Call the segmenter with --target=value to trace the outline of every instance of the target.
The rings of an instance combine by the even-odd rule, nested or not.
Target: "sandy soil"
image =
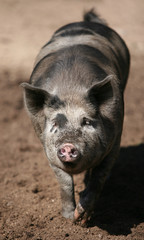
[[[116,240],[140,240],[144,239],[144,130],[144,85],[143,81],[144,77],[144,1],[142,0],[123,0],[119,1],[111,0],[59,0],[53,1],[39,0],[0,0],[0,88],[0,99],[1,103],[0,120],[0,219],[0,240],[14,240],[18,239],[25,240],[29,239],[36,240],[68,239],[73,240],[87,239],[98,240],[100,239],[105,240],[109,239]],[[40,48],[50,37],[55,29],[66,23],[80,20],[84,9],[95,7],[98,11],[109,23],[126,41],[132,55],[130,76],[125,95],[125,117],[120,156],[104,188],[104,190],[98,202],[96,211],[92,220],[89,224],[89,228],[83,228],[75,225],[69,220],[62,218],[60,213],[61,209],[61,205],[58,184],[45,156],[42,147],[37,139],[29,119],[23,107],[22,91],[18,84],[24,81],[28,81],[35,58]],[[82,190],[83,182],[83,175],[75,176],[76,198],[78,198],[78,192]]]

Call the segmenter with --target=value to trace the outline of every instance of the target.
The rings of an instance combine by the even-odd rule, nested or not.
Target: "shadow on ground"
[[[119,158],[113,169],[110,177],[105,185],[104,190],[97,204],[95,213],[93,218],[90,222],[90,227],[98,226],[102,229],[107,231],[110,235],[127,235],[131,232],[131,228],[136,226],[144,221],[144,144],[141,144],[137,146],[132,146],[124,148],[121,148]]]

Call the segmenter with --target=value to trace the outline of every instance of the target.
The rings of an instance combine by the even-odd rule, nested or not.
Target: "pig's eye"
[[[53,128],[58,126],[57,122],[53,122],[52,126]]]
[[[90,126],[92,124],[91,120],[87,118],[83,118],[82,125],[83,126]]]

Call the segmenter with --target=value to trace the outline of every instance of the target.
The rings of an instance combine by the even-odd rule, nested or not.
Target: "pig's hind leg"
[[[95,209],[96,203],[103,188],[105,181],[109,175],[111,169],[113,165],[114,161],[116,157],[115,157],[110,154],[110,155],[105,158],[100,165],[92,169],[88,170],[85,180],[86,187],[84,191],[80,193],[80,200],[76,207],[74,215],[74,221],[75,223],[79,223],[84,226],[86,225],[88,221],[91,217]]]

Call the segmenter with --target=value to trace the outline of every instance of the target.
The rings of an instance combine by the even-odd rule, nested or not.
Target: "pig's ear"
[[[113,77],[114,76],[110,75],[108,77],[92,86],[88,91],[88,96],[90,100],[93,104],[99,104],[99,105],[106,102],[111,99],[113,98],[113,92],[112,81]]]
[[[35,87],[27,83],[23,83],[20,85],[24,88],[24,92],[25,102],[28,112],[34,116],[41,112],[43,110],[43,106],[51,97],[51,95],[46,91],[37,87]]]

